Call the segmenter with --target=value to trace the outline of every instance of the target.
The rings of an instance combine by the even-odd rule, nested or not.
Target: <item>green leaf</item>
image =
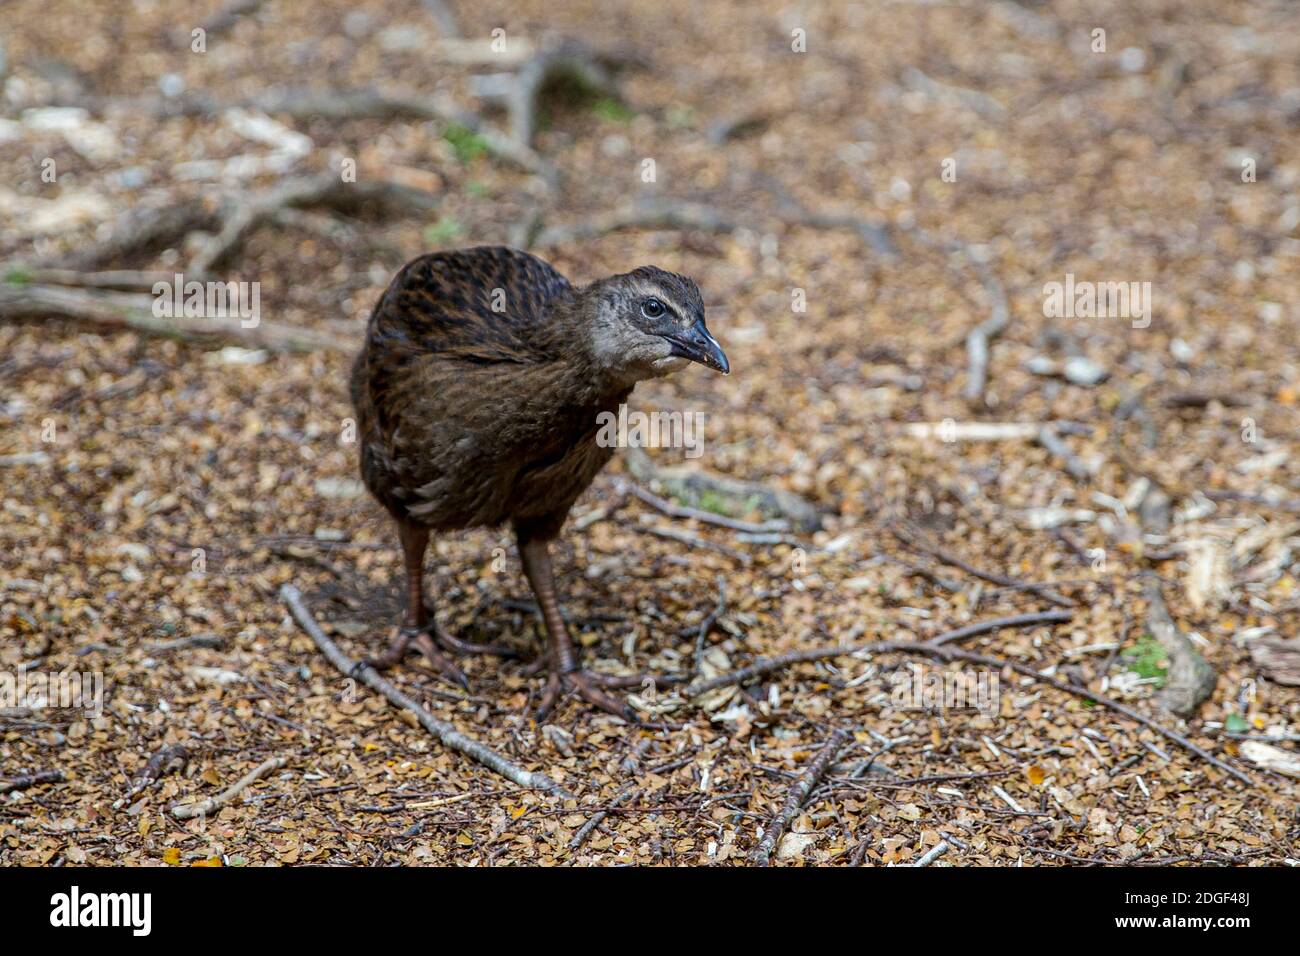
[[[463,163],[469,163],[484,155],[487,151],[487,141],[480,135],[461,125],[451,124],[444,131],[444,137],[451,146],[458,160]]]
[[[440,219],[426,228],[423,234],[424,241],[431,245],[444,245],[453,241],[461,235],[462,230],[460,224],[454,219],[449,217]]]
[[[602,119],[613,122],[625,123],[631,121],[636,114],[624,104],[615,99],[606,97],[596,100],[592,106],[593,112]]]
[[[1127,664],[1127,670],[1144,679],[1153,679],[1155,686],[1163,688],[1167,674],[1168,665],[1166,652],[1162,646],[1150,633],[1143,635],[1134,645],[1121,651],[1121,656]]]

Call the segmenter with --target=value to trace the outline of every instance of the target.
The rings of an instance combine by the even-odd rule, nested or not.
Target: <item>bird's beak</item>
[[[672,355],[685,358],[729,375],[729,362],[719,343],[714,339],[705,326],[703,319],[699,319],[690,328],[665,335],[671,346]]]

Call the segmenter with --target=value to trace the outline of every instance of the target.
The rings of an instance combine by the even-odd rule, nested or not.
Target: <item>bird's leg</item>
[[[429,537],[428,529],[399,520],[399,533],[403,549],[407,588],[407,609],[404,618],[386,652],[379,657],[365,662],[380,670],[390,668],[402,660],[411,644],[415,645],[434,669],[469,691],[469,682],[462,670],[439,650],[429,632],[429,617],[426,610],[423,593],[423,561]]]
[[[549,539],[519,534],[518,544],[524,571],[537,599],[549,640],[547,656],[550,672],[545,693],[537,713],[539,723],[557,703],[562,689],[570,690],[592,705],[635,722],[635,716],[626,705],[600,689],[600,678],[579,668],[575,657],[573,645],[559,606],[549,553]]]

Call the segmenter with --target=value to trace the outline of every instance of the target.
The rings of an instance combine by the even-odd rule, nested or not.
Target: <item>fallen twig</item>
[[[878,552],[874,557],[903,567],[911,574],[924,578],[942,589],[951,593],[962,590],[962,586],[955,582],[944,578],[931,569],[919,564],[900,557],[882,552]]]
[[[903,544],[944,563],[962,570],[973,576],[1000,586],[1032,591],[1048,601],[1062,607],[1076,607],[1075,601],[1056,592],[1048,585],[1034,582],[1027,582],[978,568],[970,564],[960,557],[937,546],[929,544],[903,531],[896,525],[892,525],[890,529],[893,535]]]
[[[157,316],[153,310],[153,298],[148,295],[68,287],[0,283],[0,320],[38,318],[52,316],[118,329],[131,329],[145,334],[202,343],[229,342],[245,347],[282,351],[353,350],[356,344],[341,335],[313,329],[286,326],[260,321],[254,327],[245,327],[239,317]]]
[[[715,551],[739,561],[746,566],[752,562],[752,557],[748,554],[731,547],[713,542],[708,540],[673,528],[661,527],[649,524],[637,523],[630,525],[640,531],[662,538],[678,542],[686,545],[690,548],[702,548]]]
[[[721,502],[730,510],[741,513],[754,509],[770,519],[747,528],[734,525],[724,525],[742,534],[768,534],[780,532],[778,521],[798,532],[812,533],[821,527],[821,519],[812,503],[794,493],[758,482],[745,480],[688,467],[658,467],[642,449],[629,448],[624,459],[628,470],[637,481],[657,487],[681,502],[683,507],[695,507],[705,515],[701,520],[719,517],[716,511],[697,508],[705,501]],[[616,486],[623,495],[631,492],[621,480]]]
[[[611,75],[601,57],[585,49],[582,45],[570,40],[560,42],[539,51],[527,60],[512,80],[505,100],[509,115],[511,136],[518,143],[530,148],[534,137],[541,94],[549,86],[559,81],[567,81],[587,90],[610,96],[617,96]]]
[[[834,760],[838,753],[849,740],[849,735],[841,729],[836,729],[804,772],[795,782],[779,812],[770,821],[760,842],[751,855],[751,862],[758,866],[769,866],[770,858],[786,828],[793,819]]]
[[[113,809],[119,809],[149,787],[157,780],[170,773],[183,771],[189,759],[188,749],[183,744],[172,744],[161,748],[147,763],[142,774],[121,797],[112,804]]]
[[[949,647],[934,648],[919,644],[912,648],[904,648],[910,652],[929,654],[934,653],[943,658],[952,658],[999,668],[1008,667],[1037,682],[1042,683],[1064,692],[1087,699],[1138,722],[1241,781],[1249,786],[1254,786],[1254,781],[1246,774],[1215,757],[1186,738],[1123,704],[1083,687],[1067,683],[1056,678],[1042,674],[1027,665]]]
[[[606,806],[594,814],[575,834],[569,844],[569,850],[579,850],[592,833],[608,815],[610,811],[629,798],[640,794],[640,789],[632,784],[631,783],[611,799]]]
[[[1005,628],[1015,628],[1052,623],[1064,623],[1072,620],[1072,613],[1062,610],[1051,610],[1004,617],[977,622],[942,634],[926,642],[932,645],[937,646]]]
[[[950,844],[945,840],[941,840],[938,844],[925,854],[912,865],[915,867],[925,867],[942,855],[950,848]]]
[[[1001,334],[1010,322],[1010,311],[1005,291],[1000,281],[981,255],[976,254],[967,244],[959,240],[938,240],[916,226],[911,232],[925,245],[961,255],[972,268],[990,300],[990,316],[967,333],[966,342],[968,361],[968,378],[963,390],[964,399],[973,404],[983,404],[987,383],[991,340]]]
[[[935,80],[914,67],[907,67],[901,77],[902,83],[908,88],[937,100],[963,106],[985,119],[997,121],[1003,119],[1008,111],[1002,104],[989,95],[976,90],[951,85]]]
[[[593,238],[624,229],[655,229],[692,230],[704,232],[729,233],[740,227],[738,221],[705,204],[656,199],[637,201],[606,213],[586,217],[574,225],[537,228],[536,221],[515,237],[514,241],[523,248],[535,247],[543,248],[570,244],[577,241]]]
[[[721,687],[744,684],[756,678],[785,669],[797,664],[860,654],[873,654],[905,649],[917,645],[911,641],[887,641],[853,645],[840,645],[829,648],[815,648],[792,652],[774,657],[760,658],[749,666],[689,685],[681,691],[685,697],[694,698]]]
[[[662,513],[671,517],[690,519],[732,530],[756,533],[787,530],[788,523],[780,520],[757,523],[733,518],[709,511],[678,505],[632,483],[628,483],[628,490],[639,499]]]
[[[1037,442],[1050,453],[1056,457],[1061,459],[1068,474],[1077,480],[1084,480],[1091,476],[1092,470],[1087,463],[1077,456],[1073,452],[1052,426],[1044,425],[1038,431],[1036,437]]]
[[[803,226],[816,229],[847,229],[854,232],[882,259],[891,260],[897,258],[898,252],[886,224],[849,213],[825,213],[811,210],[780,181],[774,177],[760,173],[758,185],[774,197],[777,203],[777,212],[783,224],[789,226]]]
[[[201,633],[171,640],[153,643],[146,646],[147,652],[151,654],[167,653],[171,651],[193,647],[212,648],[220,648],[224,643],[224,639],[219,635],[211,633]]]
[[[979,654],[947,645],[949,635],[942,635],[931,641],[889,641],[806,650],[759,660],[748,667],[702,682],[689,685],[681,692],[692,699],[719,687],[742,683],[798,663],[855,655],[872,655],[893,652],[913,653],[945,660],[958,659],[999,669],[1009,668],[1033,680],[1069,694],[1082,697],[1138,722],[1248,785],[1253,786],[1254,782],[1248,775],[1215,757],[1183,736],[1123,704],[1083,687],[1071,684],[1041,673],[1030,666],[1013,661]],[[1004,618],[998,626],[1007,626]]]
[[[991,340],[1002,333],[1010,322],[1010,313],[1005,293],[998,279],[983,261],[968,255],[969,260],[990,299],[991,313],[988,319],[974,327],[967,336],[968,378],[963,393],[968,402],[983,402],[987,382]]]
[[[705,650],[705,643],[709,633],[725,611],[726,605],[726,594],[725,577],[718,575],[718,594],[717,601],[714,607],[704,618],[698,627],[693,658],[693,674],[697,675],[702,672]]]
[[[937,438],[946,442],[969,441],[1003,441],[1036,438],[1044,427],[1031,422],[957,422],[950,419],[939,422],[918,422],[905,424],[899,430],[907,436],[924,439]]]
[[[65,778],[63,771],[59,770],[51,770],[25,774],[0,782],[0,794],[7,793],[16,790],[21,790],[42,784],[63,782]]]
[[[588,217],[574,224],[542,227],[536,214],[532,215],[516,230],[511,242],[523,248],[536,247],[543,248],[569,244],[577,241],[600,237],[612,232],[629,229],[691,230],[712,233],[732,233],[747,225],[761,227],[761,217],[742,218],[703,203],[654,198],[638,200],[602,214]],[[780,224],[787,227],[803,227],[826,230],[847,229],[855,232],[883,257],[891,257],[896,252],[884,228],[878,224],[855,216],[813,212],[799,207],[777,217]]]
[[[262,5],[265,0],[233,0],[202,27],[210,37],[229,31],[242,18],[256,12]],[[187,31],[182,35],[187,44],[190,38]]]
[[[316,90],[296,88],[275,88],[244,100],[224,101],[198,91],[173,98],[158,96],[134,96],[80,97],[71,104],[55,99],[46,105],[68,105],[102,114],[117,110],[166,118],[180,116],[213,116],[231,109],[248,109],[270,114],[282,114],[298,120],[406,119],[431,121],[468,130],[478,136],[487,152],[524,170],[542,175],[549,181],[553,174],[549,164],[530,148],[486,123],[474,112],[461,108],[445,95],[429,95],[410,90],[357,88]]]
[[[438,205],[437,197],[424,191],[392,182],[346,181],[335,171],[287,180],[270,189],[246,199],[232,199],[230,211],[224,216],[220,230],[203,244],[190,261],[188,272],[194,275],[206,275],[238,246],[250,231],[283,209],[324,206],[336,209],[351,209],[368,202],[380,202],[405,210],[430,210]]]
[[[926,642],[904,641],[888,641],[801,650],[769,658],[761,658],[749,666],[699,683],[691,683],[681,692],[688,697],[696,697],[720,687],[746,683],[755,678],[798,664],[863,653],[876,654],[896,650],[907,650],[922,645],[938,648],[949,643],[1008,627],[1022,627],[1048,623],[1061,623],[1071,620],[1071,613],[1064,611],[1045,611],[999,618],[974,623],[943,633]]]
[[[323,652],[328,660],[344,675],[357,677],[392,703],[413,713],[422,726],[445,746],[469,757],[522,787],[543,790],[565,796],[573,796],[564,788],[545,774],[525,770],[490,748],[463,734],[450,724],[437,718],[417,702],[384,678],[371,666],[357,664],[348,658],[321,628],[306,605],[299,590],[291,584],[284,584],[280,591],[281,597],[298,623]]]
[[[152,289],[155,284],[161,282],[172,284],[175,274],[170,272],[125,270],[93,271],[83,272],[72,269],[44,268],[25,269],[20,267],[15,270],[25,284],[65,286],[139,292]]]
[[[118,218],[111,228],[106,239],[81,248],[58,260],[58,264],[69,270],[94,270],[109,263],[122,261],[141,253],[166,246],[178,241],[191,231],[212,229],[217,219],[215,207],[200,199],[194,199],[155,209],[134,208]]]
[[[187,819],[197,816],[206,816],[226,805],[253,783],[269,772],[282,768],[288,762],[286,757],[272,757],[257,766],[221,793],[193,804],[173,806],[170,812],[176,819]]]
[[[1256,740],[1247,740],[1239,744],[1239,751],[1242,757],[1267,770],[1293,778],[1300,778],[1300,754]]]

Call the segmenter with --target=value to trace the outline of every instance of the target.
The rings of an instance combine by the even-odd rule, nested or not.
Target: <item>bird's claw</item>
[[[418,629],[413,636],[412,641],[432,667],[443,676],[451,680],[467,692],[471,692],[471,686],[467,677],[458,665],[439,650],[427,629]]]
[[[584,670],[578,669],[562,674],[552,669],[535,718],[540,723],[544,721],[565,693],[572,693],[593,706],[633,723],[640,723],[636,713],[629,705],[602,690],[600,676]]]
[[[409,647],[414,644],[437,673],[458,685],[467,692],[472,691],[468,679],[460,668],[440,651],[428,632],[428,628],[403,625],[398,630],[388,650],[378,658],[361,660],[353,670],[357,673],[364,665],[380,670],[389,669],[401,661]]]

